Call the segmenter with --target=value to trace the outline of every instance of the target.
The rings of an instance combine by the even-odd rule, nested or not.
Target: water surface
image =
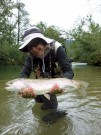
[[[16,93],[7,91],[4,89],[5,83],[7,81],[18,77],[18,75],[21,69],[17,67],[0,67],[0,135],[53,135],[51,134],[58,135],[100,135],[101,133],[101,67],[83,66],[78,66],[74,68],[75,77],[73,78],[76,80],[80,80],[85,81],[89,83],[89,85],[86,91],[82,90],[70,91],[69,90],[67,94],[60,95],[57,97],[59,103],[58,110],[62,110],[66,112],[66,116],[58,120],[56,123],[48,125],[42,121],[42,117],[50,113],[50,110],[48,111],[41,110],[41,104],[37,103],[32,99],[24,99],[18,96]]]

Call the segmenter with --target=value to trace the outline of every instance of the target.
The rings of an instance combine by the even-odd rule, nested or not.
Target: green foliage
[[[73,58],[76,60],[74,61],[87,62],[89,64],[95,64],[93,65],[99,64],[97,65],[101,64],[101,48],[100,50],[101,46],[101,27],[92,20],[91,15],[90,17],[86,17],[88,18],[86,19],[81,20],[81,24],[76,28],[72,30],[71,35],[74,37],[75,41],[74,41],[72,46],[71,46]]]
[[[20,52],[18,50],[19,45],[17,44],[19,40],[20,42],[21,40],[22,34],[25,29],[29,26],[29,20],[27,11],[25,11],[24,6],[26,6],[22,3],[19,3],[17,0],[17,4],[14,0],[0,0],[0,65],[10,65],[14,64],[14,59],[19,60],[17,59],[21,60],[21,59],[23,60],[24,58]]]
[[[44,23],[43,22],[39,22],[36,26],[41,29],[43,33],[45,36],[55,40],[63,44],[64,45],[65,45],[65,41],[66,39],[62,37],[62,35],[61,30],[57,27],[53,25],[52,26],[48,26]]]
[[[22,36],[25,30],[26,29],[30,26],[29,21],[29,15],[27,11],[25,9],[25,4],[21,3],[22,2],[17,2],[15,5],[16,11],[17,9],[17,14],[15,14],[15,18],[18,18],[14,20],[16,21],[15,22],[17,31],[16,36],[17,44],[19,44],[22,39]]]

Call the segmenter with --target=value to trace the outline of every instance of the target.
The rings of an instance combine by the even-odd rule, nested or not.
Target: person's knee
[[[36,102],[41,103],[43,103],[41,96],[42,95],[39,95],[34,98]]]

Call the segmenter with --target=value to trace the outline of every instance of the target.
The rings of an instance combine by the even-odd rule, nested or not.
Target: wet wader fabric
[[[44,95],[40,95],[35,98],[35,100],[36,102],[43,103],[42,109],[55,108],[57,108],[58,104],[56,96],[57,95],[49,94],[50,96],[50,100],[47,99]]]

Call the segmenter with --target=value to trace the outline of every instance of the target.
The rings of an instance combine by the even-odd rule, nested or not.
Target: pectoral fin
[[[50,100],[50,95],[45,93],[46,94],[42,94],[49,100]]]

